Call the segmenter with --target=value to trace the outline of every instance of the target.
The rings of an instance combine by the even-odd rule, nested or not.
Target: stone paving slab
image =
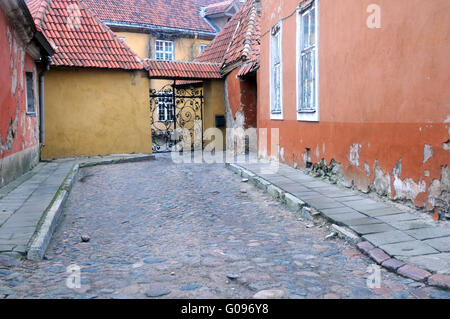
[[[365,239],[376,246],[379,246],[387,244],[404,242],[409,241],[414,241],[414,238],[398,230],[392,230],[394,231],[382,232],[384,233],[370,234],[364,235],[363,238]]]
[[[386,208],[390,207],[386,205],[386,204],[369,199],[362,199],[364,200],[354,201],[344,202],[345,205],[361,212],[371,211],[372,210],[380,208]]]
[[[334,215],[328,215],[327,217],[337,223],[341,225],[346,225],[346,221],[348,220],[352,220],[358,218],[363,218],[364,216],[363,214],[359,213],[355,212],[357,213],[336,214]]]
[[[376,217],[389,215],[393,215],[398,214],[403,212],[395,208],[389,207],[391,208],[385,208],[377,209],[366,211],[364,213],[369,216],[372,217]]]
[[[424,228],[405,231],[406,233],[415,238],[421,240],[431,239],[435,238],[442,237],[450,236],[450,230],[449,230],[445,228],[437,227],[434,227],[430,228]]]
[[[450,275],[450,253],[441,253],[437,254],[431,254],[427,255],[410,257],[406,258],[401,258],[406,262],[411,263],[428,270],[436,273]]]
[[[412,214],[406,213],[401,213],[399,214],[383,216],[381,216],[375,217],[378,219],[384,222],[392,223],[395,222],[405,221],[418,220],[416,216]]]
[[[390,223],[392,226],[398,229],[403,231],[407,230],[411,230],[415,229],[432,227],[431,225],[422,221],[418,220],[412,220],[410,221],[403,221]]]
[[[395,230],[392,226],[382,223],[384,224],[380,224],[360,225],[350,225],[350,228],[359,234],[359,235],[363,235],[377,233],[383,233]]]
[[[437,250],[419,240],[412,241],[406,242],[381,245],[380,248],[386,251],[389,255],[397,257],[400,256],[418,256],[420,255],[435,254],[439,252]]]
[[[450,236],[446,236],[448,237],[444,237],[426,240],[423,242],[425,243],[441,252],[450,252]]]
[[[337,201],[342,202],[358,201],[363,199],[363,197],[356,195],[353,196],[339,197],[336,198]],[[325,192],[323,192],[323,194],[328,194]]]
[[[327,216],[332,215],[341,214],[358,213],[357,217],[354,218],[361,218],[368,217],[364,215],[353,209],[346,207],[342,207],[340,208],[322,209],[321,212],[325,215]]]
[[[374,218],[368,217],[362,217],[364,218],[359,218],[348,220],[346,222],[347,225],[351,226],[366,225],[375,224],[379,224],[380,222],[380,221]]]

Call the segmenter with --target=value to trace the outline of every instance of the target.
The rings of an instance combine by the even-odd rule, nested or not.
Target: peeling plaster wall
[[[427,2],[416,0],[380,0],[376,2],[382,9],[382,29],[370,29],[366,27],[366,8],[374,1],[319,0],[319,96],[320,122],[302,122],[297,120],[296,47],[296,14],[292,14],[298,5],[298,0],[268,0],[262,2],[262,13],[261,66],[258,72],[258,128],[279,128],[279,149],[284,149],[284,162],[304,170],[307,163],[306,149],[309,149],[314,174],[332,179],[337,183],[366,192],[371,192],[433,212],[437,209],[443,216],[449,213],[448,175],[450,119],[450,61],[447,56],[450,51],[450,20],[448,16],[450,4],[447,0],[435,0]],[[270,120],[270,38],[267,31],[284,17],[283,24],[283,40],[283,99],[284,121]]]
[[[226,78],[225,90],[226,122],[228,131],[227,140],[227,151],[234,153],[236,150],[245,150],[245,145],[241,145],[245,142],[244,131],[250,128],[256,128],[257,120],[257,94],[256,79],[248,78],[241,78],[237,76],[239,69],[234,69]],[[256,142],[255,145],[250,145],[250,152],[256,152]]]
[[[37,72],[35,64],[33,60],[26,52],[26,48],[8,21],[2,10],[0,8],[0,130],[0,187],[6,184],[15,178],[21,175],[37,164],[39,157],[39,144],[38,139],[39,135],[38,120],[38,95]],[[33,72],[35,81],[34,86],[36,115],[26,115],[26,95],[25,72]]]

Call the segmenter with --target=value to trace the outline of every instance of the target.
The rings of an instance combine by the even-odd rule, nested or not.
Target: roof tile
[[[126,0],[84,0],[94,11],[101,20],[106,21],[150,25],[204,32],[217,33],[201,14],[201,8],[224,0]]]
[[[54,46],[56,52],[53,58],[52,65],[59,66],[67,66],[90,67],[114,69],[139,70],[144,69],[144,65],[138,56],[134,53],[101,21],[87,8],[81,0],[28,0],[27,4],[35,20],[35,24],[42,29],[44,34]],[[93,55],[87,53],[93,50],[97,53]]]

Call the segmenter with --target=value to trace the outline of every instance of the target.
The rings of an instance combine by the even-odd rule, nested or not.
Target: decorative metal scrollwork
[[[191,136],[191,145],[192,149],[198,149],[202,147],[202,134],[203,130],[202,123],[203,104],[204,104],[202,88],[176,88],[175,91],[172,85],[166,85],[159,90],[154,89],[150,90],[150,97],[151,127],[154,152],[169,152],[175,150],[175,148],[183,139],[183,134],[175,134],[177,129],[185,129],[189,131]]]

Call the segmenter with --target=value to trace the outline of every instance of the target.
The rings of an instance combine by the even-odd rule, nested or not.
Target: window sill
[[[36,112],[26,112],[26,115],[32,117],[36,117]]]

